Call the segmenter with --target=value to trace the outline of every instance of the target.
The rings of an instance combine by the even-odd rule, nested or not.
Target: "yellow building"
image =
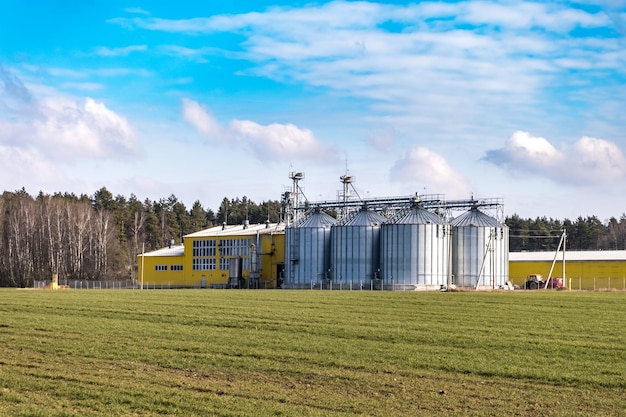
[[[565,285],[572,289],[603,290],[615,289],[626,290],[626,251],[622,250],[613,251],[565,251]],[[545,278],[549,277],[550,270],[554,262],[552,277],[563,277],[563,252],[510,252],[509,257],[509,274],[510,280],[513,284],[522,285],[530,274],[540,274]]]
[[[138,261],[138,277],[144,288],[165,288],[186,287],[209,288],[277,288],[281,285],[284,268],[284,224],[260,224],[252,225],[245,223],[241,225],[227,225],[214,227],[184,236],[183,245],[173,246],[140,255]]]

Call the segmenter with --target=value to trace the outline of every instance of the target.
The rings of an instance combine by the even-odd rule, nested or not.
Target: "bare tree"
[[[14,286],[21,287],[25,287],[32,283],[34,272],[34,261],[32,239],[36,229],[35,212],[35,205],[33,200],[28,196],[19,195],[11,200],[6,221],[6,262],[10,283]]]
[[[113,229],[111,226],[111,214],[105,210],[96,210],[94,214],[91,218],[90,227],[90,248],[94,264],[93,266],[95,277],[99,277],[107,274],[108,270],[109,252],[109,248],[112,244],[114,237]]]
[[[84,203],[67,204],[66,209],[68,228],[68,271],[69,275],[77,279],[83,279],[85,275],[84,265],[85,261],[85,254],[87,247],[86,243],[89,223],[91,219],[92,209],[89,203],[83,202]]]

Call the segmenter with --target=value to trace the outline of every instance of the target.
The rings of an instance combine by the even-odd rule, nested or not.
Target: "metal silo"
[[[285,288],[311,288],[313,284],[327,277],[330,266],[331,226],[337,222],[333,217],[316,209],[309,216],[302,219],[296,224],[285,229],[285,246],[287,265],[285,269],[285,277],[284,284]]]
[[[385,287],[407,290],[435,290],[447,285],[449,266],[449,238],[448,227],[440,216],[418,206],[414,206],[410,209],[400,213],[381,227],[381,274]]]
[[[332,285],[346,289],[368,288],[375,283],[378,278],[380,254],[380,225],[388,219],[381,215],[364,207],[361,210],[342,220],[332,227],[331,238],[331,257]]]
[[[452,264],[453,284],[463,287],[486,288],[502,288],[508,280],[508,260],[509,238],[508,227],[504,224],[475,208],[474,208],[452,220]]]

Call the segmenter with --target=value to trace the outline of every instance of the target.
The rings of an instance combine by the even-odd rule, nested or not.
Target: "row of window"
[[[216,240],[194,240],[192,243],[192,270],[216,270]],[[222,239],[218,242],[221,256],[219,263],[220,270],[228,270],[230,267],[230,257],[249,257],[251,250],[251,240],[247,238],[242,238],[238,239]],[[155,265],[155,271],[168,271],[168,265]],[[183,271],[183,265],[170,265],[170,271]],[[249,269],[249,259],[243,258],[243,269]]]
[[[250,239],[244,238],[239,239],[221,239],[219,243],[220,256],[249,256],[251,243]],[[212,257],[216,256],[216,240],[194,240],[192,246],[192,257]]]
[[[251,240],[247,238],[242,238],[238,239],[223,239],[219,240],[219,245],[216,245],[216,240],[194,240],[192,246],[192,270],[215,270],[217,266],[216,263],[216,250],[219,246],[220,255],[219,266],[219,270],[228,270],[230,267],[230,257],[246,257],[250,256],[250,250]],[[249,259],[243,259],[244,268],[249,267]]]
[[[195,270],[215,270],[216,268],[216,262],[215,258],[193,258],[192,261],[192,269]]]
[[[171,272],[172,271],[182,271],[183,269],[183,265],[170,265]],[[166,271],[168,270],[168,266],[166,265],[155,265],[155,270],[158,271]]]
[[[241,238],[239,239],[224,239],[220,240],[220,250],[221,256],[250,256],[250,247],[251,243],[250,239],[246,238]]]
[[[193,258],[192,261],[192,270],[216,270],[216,258]],[[219,266],[220,270],[226,270],[230,269],[230,262],[232,258],[220,258]],[[183,265],[170,265],[170,271],[183,271]],[[168,271],[168,266],[166,265],[155,265],[155,271]],[[245,269],[249,269],[249,259],[243,259],[242,266]]]
[[[192,260],[192,270],[216,270],[216,258],[196,258]],[[237,259],[235,258],[220,258],[219,263],[219,270],[229,270],[231,266],[231,259]],[[242,269],[249,269],[250,261],[247,257],[242,260]]]
[[[192,256],[195,257],[216,256],[216,240],[194,240],[192,247]]]

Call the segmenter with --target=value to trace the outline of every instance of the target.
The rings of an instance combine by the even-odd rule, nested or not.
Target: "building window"
[[[192,261],[192,270],[215,270],[216,262],[215,258],[193,258]]]
[[[155,265],[155,271],[167,271],[167,265]]]
[[[224,239],[220,240],[220,256],[225,257],[243,257],[250,256],[250,248],[251,242],[249,238],[242,238],[238,239]]]
[[[220,258],[220,270],[229,270],[230,265],[229,264],[229,259],[231,258]]]
[[[216,254],[216,240],[194,240],[192,244],[192,270],[215,270],[216,262],[215,258]],[[182,264],[181,269],[182,271]]]
[[[192,246],[192,257],[199,257],[216,256],[216,240],[194,240]]]
[[[183,269],[183,265],[171,265],[171,271],[182,271]]]

